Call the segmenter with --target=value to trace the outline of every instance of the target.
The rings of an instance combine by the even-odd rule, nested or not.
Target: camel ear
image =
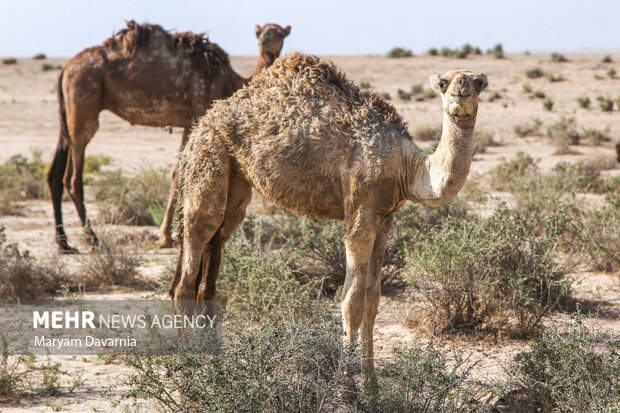
[[[286,37],[290,34],[291,30],[291,27],[292,26],[288,25],[284,28],[285,35],[283,36]]]
[[[260,25],[257,24],[255,27],[255,32],[257,37],[259,37],[262,29]]]
[[[438,74],[434,74],[430,76],[430,85],[433,90],[438,94],[441,95],[441,90],[439,86],[439,81],[440,77]]]
[[[482,90],[484,90],[488,85],[487,76],[484,74],[480,74],[476,76],[474,80],[474,84],[479,94]]]

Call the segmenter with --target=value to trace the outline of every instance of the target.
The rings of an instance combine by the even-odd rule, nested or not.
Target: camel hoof
[[[167,237],[162,237],[158,242],[158,246],[161,248],[172,248],[172,242],[171,238]]]
[[[64,255],[66,255],[79,254],[79,250],[70,246],[67,244],[60,244],[58,250],[59,254]]]

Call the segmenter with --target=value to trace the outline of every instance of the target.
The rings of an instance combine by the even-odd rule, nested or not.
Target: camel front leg
[[[158,245],[162,248],[168,248],[172,247],[172,240],[171,229],[174,216],[177,192],[178,180],[178,160],[172,170],[170,188],[168,201],[164,217],[160,229],[161,233]],[[182,152],[187,142],[190,132],[190,128],[184,128],[182,140],[180,147],[179,152]]]
[[[345,283],[344,283],[341,306],[345,331],[349,344],[355,343],[360,326],[366,312],[366,292],[368,287],[370,264],[378,223],[377,217],[372,213],[366,216],[360,215],[352,223],[347,223],[348,229],[345,237],[346,257],[347,262]],[[368,346],[363,346],[364,356],[368,356],[366,352]]]
[[[375,239],[370,262],[369,277],[366,287],[366,303],[361,328],[361,340],[365,356],[366,356],[363,375],[365,387],[371,386],[376,388],[376,381],[374,363],[373,332],[375,320],[377,314],[381,291],[381,271],[383,264],[385,250],[390,230],[394,220],[395,213],[391,213],[383,218],[380,223]]]

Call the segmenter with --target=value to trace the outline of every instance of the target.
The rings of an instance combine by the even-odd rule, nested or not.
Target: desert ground
[[[328,56],[356,83],[363,84],[376,92],[390,94],[391,102],[408,122],[412,135],[426,127],[440,127],[442,118],[440,99],[406,100],[399,98],[398,88],[407,91],[415,84],[422,84],[427,90],[429,75],[457,68],[465,68],[488,75],[489,84],[480,101],[476,131],[489,133],[499,145],[487,147],[484,152],[475,154],[469,179],[481,179],[505,159],[512,159],[518,151],[539,159],[540,170],[549,172],[560,161],[594,161],[612,164],[601,173],[605,178],[620,175],[620,164],[615,163],[615,143],[620,141],[619,110],[604,112],[598,108],[596,97],[601,96],[617,99],[620,94],[620,79],[607,75],[608,69],[620,61],[620,56],[611,56],[614,63],[603,64],[601,55],[565,55],[568,62],[553,62],[548,55],[510,54],[498,60],[491,55],[471,56],[461,59],[438,56],[421,56],[393,59],[382,56]],[[49,58],[43,61],[20,57],[17,64],[0,66],[0,164],[17,154],[29,156],[34,148],[42,152],[44,161],[50,162],[56,147],[58,134],[58,104],[56,98],[56,84],[59,70],[42,70],[42,63],[60,67],[67,62],[67,58]],[[121,376],[132,371],[119,360],[90,357],[51,356],[48,360],[40,357],[36,363],[60,362],[64,380],[80,376],[83,382],[71,392],[63,390],[59,396],[49,397],[33,395],[0,406],[1,412],[42,411],[135,411],[134,400],[119,400],[125,388],[115,385]],[[133,126],[105,110],[101,114],[99,130],[86,149],[87,155],[106,155],[111,161],[106,169],[121,169],[129,175],[143,166],[173,166],[182,131]],[[57,259],[52,208],[50,200],[31,200],[18,203],[18,213],[0,216],[0,225],[5,227],[7,238],[40,260]],[[604,316],[587,319],[587,324],[617,337],[620,333],[620,277],[618,273],[594,271],[585,263],[576,263],[571,270],[573,296],[578,300],[590,300],[602,303]],[[379,359],[389,355],[393,347],[407,347],[430,338],[430,331],[410,323],[408,314],[414,307],[414,299],[405,293],[391,293],[382,297],[375,329],[375,344]],[[527,340],[497,337],[440,336],[434,339],[439,348],[455,348],[478,362],[473,375],[480,378],[496,378],[504,375],[504,368],[514,354],[527,346]],[[101,224],[92,189],[86,184],[86,204],[96,232],[137,233],[146,240],[139,272],[144,279],[156,280],[177,261],[177,249],[157,249],[158,226],[143,227]],[[555,155],[557,149],[544,132],[544,128],[560,120],[562,116],[573,117],[578,127],[604,131],[612,139],[597,146],[586,144],[573,146],[570,154]],[[81,229],[73,204],[67,199],[63,204],[65,227],[71,244],[79,248],[81,255],[58,257],[64,267],[77,267],[76,260],[89,253],[89,247],[80,239]],[[84,292],[85,297],[106,299],[162,297],[151,289],[120,287],[106,290]],[[231,57],[233,68],[248,77],[255,67],[255,57]],[[515,127],[532,121],[536,117],[543,123],[542,132],[520,137],[515,134]],[[551,112],[543,109],[543,100],[524,92],[523,83],[528,83],[533,91],[541,91],[554,102]],[[556,311],[546,318],[545,325],[564,322],[570,317],[567,312]],[[487,205],[493,205],[499,199],[510,201],[510,194],[489,191]],[[531,79],[526,78],[526,70],[539,67],[547,76]],[[588,95],[593,102],[589,109],[579,107],[575,99]],[[257,196],[250,206],[250,211],[260,216],[262,205]],[[136,402],[146,412],[153,407],[147,399]],[[601,202],[605,195],[588,195],[593,203]],[[429,146],[429,142],[421,141],[420,146]],[[550,74],[559,81],[550,81]]]

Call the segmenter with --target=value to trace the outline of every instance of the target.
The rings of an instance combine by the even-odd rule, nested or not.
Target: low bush
[[[578,145],[580,142],[580,135],[577,129],[576,123],[574,118],[566,118],[563,115],[559,121],[547,127],[547,136],[549,137],[556,148],[556,154],[562,154],[571,153],[569,145]]]
[[[425,126],[419,127],[414,131],[413,136],[414,140],[430,141],[437,141],[441,138],[442,130],[442,126],[433,126],[427,125]]]
[[[552,111],[554,104],[553,100],[549,98],[547,98],[547,99],[543,101],[543,108],[547,111]]]
[[[15,58],[5,58],[3,59],[2,60],[3,64],[8,65],[17,64],[17,59]]]
[[[590,107],[591,101],[589,97],[587,96],[583,96],[585,97],[578,97],[576,100],[578,104],[579,107],[586,109]]]
[[[533,79],[535,78],[539,78],[544,76],[544,72],[541,69],[537,68],[531,68],[533,69],[528,69],[526,72],[526,77]]]
[[[598,96],[597,99],[598,100],[600,109],[605,112],[609,112],[613,110],[614,103],[613,102],[610,98],[607,98],[602,96]]]
[[[489,132],[483,132],[477,131],[474,136],[474,146],[473,151],[474,155],[477,154],[486,152],[486,148],[494,146],[499,146],[500,144],[494,140],[493,135]]]
[[[542,123],[538,118],[534,118],[532,123],[525,123],[521,125],[515,125],[514,130],[515,134],[520,137],[530,136],[539,134]]]
[[[606,55],[602,58],[601,62],[604,63],[612,63],[612,59],[610,55]]]
[[[487,50],[487,54],[491,54],[496,58],[500,59],[504,58],[504,56],[503,47],[501,43],[497,44],[496,44],[493,49],[491,49]]]
[[[565,272],[555,263],[557,244],[554,238],[555,234],[539,234],[535,221],[509,211],[501,205],[489,218],[474,217],[468,220],[449,219],[440,229],[435,229],[413,243],[409,256],[411,280],[421,289],[428,314],[437,329],[443,332],[459,329],[502,331],[518,336],[528,335],[540,329],[542,319],[569,293],[570,282],[565,276]],[[547,216],[549,226],[557,220],[557,216]]]
[[[533,96],[534,98],[543,99],[546,97],[545,93],[541,91],[535,91],[533,94]]]
[[[45,178],[48,167],[46,163],[42,161],[42,152],[34,149],[30,159],[21,155],[15,155],[8,159],[5,163],[0,165],[0,214],[4,214],[12,212],[11,205],[15,202],[32,199],[43,199],[48,198],[49,194]]]
[[[514,389],[509,404],[518,411],[567,412],[613,412],[620,408],[620,361],[618,344],[608,340],[600,344],[599,338],[585,327],[578,316],[569,328],[561,329],[546,329],[541,336],[531,342],[528,350],[519,353],[515,356],[510,371],[510,385]]]
[[[490,183],[492,188],[501,191],[513,191],[518,189],[523,178],[528,175],[537,170],[537,162],[530,156],[522,152],[517,152],[516,156],[514,159],[503,162],[492,170]]]
[[[137,268],[143,262],[137,250],[128,246],[119,245],[118,239],[104,232],[99,234],[99,244],[94,248],[90,254],[84,257],[80,256],[77,260],[81,263],[80,278],[81,282],[85,285],[92,288],[116,286],[135,286],[144,283],[139,280]]]
[[[437,56],[439,54],[437,49],[433,47],[428,49],[427,54],[430,56]]]
[[[33,59],[38,60],[42,60],[46,59],[46,55],[44,53],[40,53],[33,56]]]
[[[409,57],[413,56],[412,50],[408,49],[399,47],[395,47],[388,52],[387,55],[388,58],[398,58]]]
[[[565,56],[559,53],[555,53],[555,52],[551,54],[551,61],[554,62],[568,62],[568,59],[565,58]]]
[[[164,168],[145,168],[140,169],[137,174],[129,178],[123,175],[121,170],[103,172],[94,177],[93,184],[96,190],[95,199],[99,208],[99,219],[104,223],[134,225],[159,225],[166,205],[169,191],[169,171]]]
[[[616,75],[616,72],[614,68],[611,68],[607,71],[607,75],[610,79],[614,79]]]
[[[47,298],[61,288],[68,278],[57,263],[53,261],[46,265],[39,263],[31,255],[29,251],[21,251],[17,244],[8,242],[4,227],[0,225],[0,299],[38,300]]]

